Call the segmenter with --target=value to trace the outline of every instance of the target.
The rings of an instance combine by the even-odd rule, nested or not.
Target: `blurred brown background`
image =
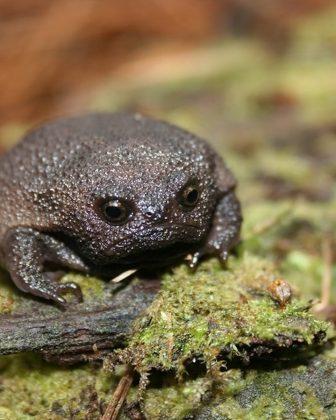
[[[178,52],[189,51],[211,40],[228,35],[258,37],[270,49],[280,55],[290,39],[292,28],[298,18],[317,12],[335,3],[331,0],[254,0],[53,0],[0,0],[0,92],[0,124],[11,123],[31,123],[55,115],[78,111],[86,108],[96,88],[117,74],[119,78],[131,71],[146,73],[146,66],[132,67],[132,63],[141,61],[143,57],[151,58],[145,62],[150,66],[160,62],[165,53],[171,56]],[[175,64],[170,60],[168,66]],[[145,75],[139,73],[139,79]]]

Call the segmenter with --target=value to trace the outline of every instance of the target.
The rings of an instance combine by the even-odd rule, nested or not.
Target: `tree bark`
[[[85,360],[91,356],[99,357],[100,354],[125,345],[132,328],[132,322],[152,301],[159,287],[157,281],[143,281],[139,283],[128,285],[113,295],[113,285],[107,287],[99,301],[91,301],[78,304],[72,304],[66,309],[62,311],[48,303],[27,298],[24,308],[20,307],[20,312],[0,316],[0,355],[22,352],[35,352],[42,353],[47,360],[53,361],[63,364],[70,364]]]

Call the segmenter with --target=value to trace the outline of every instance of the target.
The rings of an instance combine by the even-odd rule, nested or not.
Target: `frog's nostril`
[[[152,221],[159,221],[163,216],[163,212],[159,209],[149,208],[144,211],[144,216]]]
[[[151,220],[152,221],[157,221],[161,220],[164,216],[165,212],[164,208],[160,205],[152,205],[154,204],[146,206],[147,207],[143,209],[143,213],[144,217]]]

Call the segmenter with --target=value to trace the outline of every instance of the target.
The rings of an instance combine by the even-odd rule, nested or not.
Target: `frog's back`
[[[116,113],[96,113],[75,117],[65,118],[49,122],[28,133],[20,142],[0,159],[0,189],[1,183],[14,181],[27,183],[39,176],[41,181],[53,175],[66,164],[75,160],[89,157],[99,151],[102,155],[106,150],[113,153],[113,149],[121,146],[130,147],[141,145],[158,148],[163,151],[178,147],[186,153],[192,149],[191,145],[202,148],[207,148],[205,143],[192,134],[172,125],[162,122],[149,119],[138,114]]]
[[[198,138],[190,133],[167,123],[150,119],[138,114],[116,113],[94,113],[81,116],[65,118],[48,122],[33,130],[24,137],[22,142],[18,143],[12,150],[8,152],[2,160],[10,164],[5,169],[14,164],[19,164],[25,161],[32,163],[31,168],[39,164],[39,159],[46,164],[54,162],[58,159],[65,159],[81,147],[85,147],[88,151],[96,149],[97,145],[111,148],[111,143],[117,146],[121,144],[133,143],[158,145],[165,148],[169,140],[183,142],[192,140],[198,142]]]

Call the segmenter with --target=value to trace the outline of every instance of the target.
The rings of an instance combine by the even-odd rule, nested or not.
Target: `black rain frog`
[[[221,159],[207,143],[194,135],[175,126],[139,115],[98,113],[48,122],[27,134],[20,143],[0,158],[0,262],[8,271],[17,287],[27,293],[64,304],[63,292],[72,291],[80,298],[80,287],[74,283],[59,284],[58,279],[62,273],[59,269],[71,269],[108,275],[117,267],[151,267],[169,264],[189,254],[193,255],[190,264],[194,268],[202,255],[214,255],[224,262],[231,248],[238,240],[241,222],[240,206],[235,194],[236,181]]]

